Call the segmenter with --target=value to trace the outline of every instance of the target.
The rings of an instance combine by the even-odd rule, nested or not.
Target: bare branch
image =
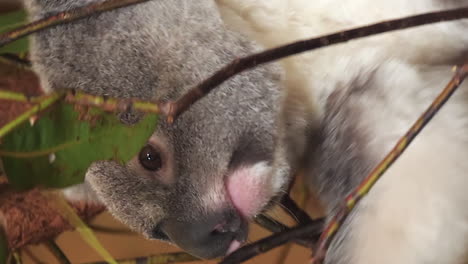
[[[55,257],[58,261],[61,264],[71,264],[70,260],[67,258],[65,254],[62,250],[56,243],[54,240],[51,240],[44,243],[49,250]]]
[[[285,213],[291,214],[292,217],[296,220],[298,224],[308,224],[313,222],[315,220],[312,220],[308,214],[299,207],[296,203],[289,195],[286,195],[282,197],[281,204],[283,205],[283,209],[287,209]]]
[[[156,108],[161,110],[162,114],[166,115],[169,122],[173,122],[176,118],[190,107],[194,103],[209,93],[216,87],[235,75],[248,69],[270,62],[293,55],[336,44],[346,42],[351,40],[386,32],[404,29],[432,23],[468,18],[468,7],[423,14],[398,19],[390,20],[370,25],[297,42],[271,49],[235,60],[218,71],[210,77],[201,83],[197,85],[176,101],[161,103]],[[17,39],[39,31],[49,27],[73,21],[91,15],[147,1],[149,0],[109,0],[104,2],[90,5],[55,14],[5,33],[0,35],[0,47],[1,47]]]
[[[461,8],[406,17],[399,19],[390,20],[370,25],[319,37],[301,41],[271,49],[242,58],[235,60],[218,71],[210,77],[190,90],[190,91],[174,102],[168,102],[160,106],[163,114],[167,116],[168,121],[172,122],[181,114],[197,101],[209,93],[216,87],[237,74],[253,67],[293,55],[316,49],[323,47],[345,42],[351,40],[382,33],[414,27],[432,23],[468,18],[468,7]]]
[[[132,109],[148,113],[153,113],[157,114],[160,113],[160,109],[157,103],[153,102],[136,99],[124,99],[112,98],[101,96],[97,96],[88,94],[81,92],[76,92],[72,91],[67,93],[65,100],[68,102],[81,105],[92,106],[97,107],[105,111],[113,112],[120,111],[125,111],[129,109]]]
[[[99,3],[95,3],[82,7],[49,15],[44,18],[6,32],[0,35],[0,48],[14,41],[31,34],[60,24],[64,24],[84,18],[94,14],[98,14],[107,11],[109,11],[136,4],[148,1],[149,0],[110,0]]]
[[[322,230],[322,226],[314,223],[306,225],[295,227],[283,232],[275,234],[266,238],[260,240],[256,242],[245,246],[234,252],[230,255],[225,258],[220,264],[229,264],[240,263],[248,260],[252,258],[284,244],[301,238],[306,237],[310,234],[318,233]]]
[[[328,246],[344,221],[362,198],[366,196],[369,191],[377,181],[386,171],[401,155],[407,148],[410,144],[441,108],[448,100],[468,75],[468,60],[464,65],[455,68],[455,74],[451,80],[444,89],[427,109],[418,119],[406,133],[403,137],[401,137],[392,150],[386,156],[372,171],[351,194],[346,197],[344,202],[345,204],[338,213],[334,216],[325,229],[320,239],[318,248],[313,259],[314,263],[321,263],[325,256]]]
[[[4,136],[10,132],[15,128],[21,124],[26,121],[31,117],[35,115],[41,111],[49,107],[60,99],[62,98],[62,93],[55,93],[48,96],[39,97],[41,98],[35,105],[18,116],[13,120],[4,125],[5,126],[0,127],[0,139]]]

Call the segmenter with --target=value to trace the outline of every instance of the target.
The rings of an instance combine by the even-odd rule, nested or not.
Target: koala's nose
[[[219,257],[225,255],[233,243],[242,243],[246,240],[248,232],[247,222],[233,209],[227,209],[202,216],[192,221],[182,221],[166,219],[161,226],[163,232],[169,237],[171,241],[189,253],[198,257],[207,259]]]

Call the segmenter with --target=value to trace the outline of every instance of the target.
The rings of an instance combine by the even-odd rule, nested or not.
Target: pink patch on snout
[[[261,162],[249,167],[242,167],[236,170],[230,175],[228,177],[226,181],[226,185],[229,196],[233,204],[236,208],[245,218],[249,219],[258,213],[266,204],[271,197],[273,192],[271,184],[270,173],[271,169],[265,162]]]

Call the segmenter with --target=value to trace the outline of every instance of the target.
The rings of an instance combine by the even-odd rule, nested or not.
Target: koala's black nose
[[[170,239],[174,243],[189,253],[198,257],[207,259],[214,258],[226,255],[227,252],[231,245],[235,241],[242,243],[246,240],[248,232],[248,228],[247,224],[235,210],[231,209],[227,209],[202,216],[192,221],[184,221],[167,219],[162,224],[160,228]]]

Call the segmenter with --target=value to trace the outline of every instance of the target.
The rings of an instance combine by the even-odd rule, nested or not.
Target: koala
[[[281,110],[283,104],[282,71],[277,65],[258,68],[241,74],[229,80],[193,106],[171,125],[161,118],[154,133],[140,152],[124,166],[112,161],[100,161],[93,164],[87,172],[85,185],[65,190],[65,194],[72,199],[98,199],[119,219],[148,238],[166,240],[201,258],[214,258],[231,252],[245,242],[248,234],[248,221],[285,192],[292,172],[296,170],[305,147],[286,144],[286,137],[291,137],[283,124]],[[227,29],[213,0],[155,0],[113,11],[91,16],[82,20],[48,29],[31,37],[31,60],[45,90],[74,89],[105,96],[163,101],[176,99],[230,61],[258,51],[260,47],[240,33]],[[23,4],[32,21],[50,14],[101,1],[93,0],[24,0]],[[132,124],[138,120],[139,113],[119,113],[122,122]]]
[[[65,190],[66,195],[99,200],[119,219],[148,238],[168,241],[201,258],[213,258],[231,253],[246,241],[249,219],[266,209],[285,193],[294,173],[304,167],[309,188],[317,193],[329,216],[339,210],[343,200],[384,156],[443,88],[450,78],[452,66],[468,59],[468,20],[459,20],[384,34],[326,48],[284,59],[280,63],[258,67],[235,76],[195,104],[171,125],[160,119],[154,134],[138,154],[124,166],[111,161],[97,161],[89,168],[84,185]],[[315,0],[155,0],[102,14],[43,31],[32,36],[31,59],[45,90],[74,89],[102,95],[127,98],[132,97],[165,101],[175,99],[228,62],[259,50],[356,26],[418,13],[468,6],[468,0]],[[410,147],[358,205],[338,233],[325,259],[325,263],[342,264],[404,263],[419,264],[437,263],[458,264],[467,260],[468,238],[468,198],[465,194],[468,168],[468,86],[466,82]],[[98,1],[94,0],[23,0],[31,19]],[[138,120],[139,113],[120,113],[122,121],[131,124]]]
[[[333,215],[344,204],[344,199],[394,146],[397,141],[443,89],[452,76],[452,66],[468,61],[468,20],[434,24],[375,36],[329,47],[282,60],[287,90],[286,101],[287,106],[304,103],[314,107],[318,122],[317,144],[305,158],[306,175],[310,188],[315,190],[329,215]],[[325,258],[325,264],[379,264],[402,263],[408,264],[451,263],[467,263],[468,235],[468,209],[466,192],[468,169],[468,83],[464,83],[441,111],[414,141],[409,148],[378,182],[347,219],[332,243]],[[379,0],[313,0],[218,0],[223,19],[232,28],[243,33],[266,47],[272,47],[298,40],[315,37],[380,21],[427,12],[468,6],[468,0],[442,0],[389,1]],[[314,101],[301,100],[297,98],[308,98]]]

